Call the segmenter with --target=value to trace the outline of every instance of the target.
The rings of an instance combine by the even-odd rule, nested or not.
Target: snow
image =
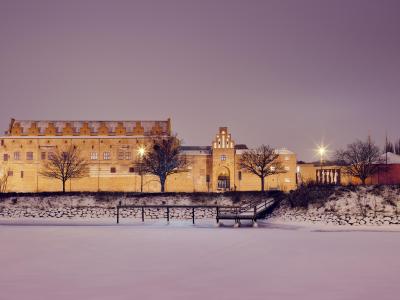
[[[400,155],[395,154],[390,152],[388,152],[381,155],[381,159],[383,159],[386,163],[386,158],[387,160],[387,164],[400,164]]]
[[[1,221],[0,230],[0,299],[89,299],[101,300],[106,299],[243,299],[336,299],[398,299],[398,272],[400,268],[398,253],[400,246],[400,231],[384,232],[342,230],[334,231],[321,227],[305,227],[259,222],[259,228],[243,227],[235,229],[231,226],[217,227],[211,222],[193,226],[188,222],[172,222],[168,225],[160,221],[152,223],[114,225],[106,220],[95,223],[70,221],[44,223],[34,220],[35,224],[28,225],[19,221]]]

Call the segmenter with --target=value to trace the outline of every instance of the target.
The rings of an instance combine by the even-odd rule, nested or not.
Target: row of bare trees
[[[152,148],[148,153],[139,159],[136,163],[141,174],[151,174],[157,177],[161,186],[161,192],[165,192],[165,184],[167,177],[172,174],[186,171],[188,164],[186,157],[181,152],[181,142],[175,135],[174,137],[161,139],[155,142]],[[89,163],[80,154],[79,148],[72,145],[65,149],[57,149],[49,156],[40,173],[44,177],[57,179],[61,181],[62,185],[62,191],[65,192],[65,186],[67,181],[71,179],[81,178],[87,176],[89,167]],[[259,177],[261,182],[261,190],[265,191],[265,179],[269,176],[285,172],[284,168],[278,158],[278,154],[274,149],[269,146],[262,145],[256,149],[246,151],[241,157],[239,164],[240,168]]]
[[[162,139],[155,142],[149,152],[136,162],[136,165],[140,165],[141,174],[151,174],[157,176],[161,186],[161,192],[165,192],[165,184],[167,177],[172,174],[185,171],[188,164],[186,157],[181,152],[181,141],[175,136]],[[337,151],[335,156],[337,163],[341,165],[344,173],[360,179],[363,185],[366,183],[366,179],[379,171],[383,160],[379,148],[369,138],[365,141],[356,140],[358,141],[348,145],[346,149]],[[45,177],[59,179],[62,183],[62,191],[65,192],[65,185],[68,180],[87,176],[89,169],[89,163],[80,154],[79,148],[72,145],[65,149],[56,149],[44,164],[40,174]],[[239,168],[260,178],[261,191],[265,191],[265,179],[269,176],[286,172],[279,158],[279,154],[271,147],[267,145],[263,145],[255,149],[245,151],[241,156],[239,162]],[[0,190],[3,191],[7,183],[7,176],[5,175],[0,180]]]
[[[165,192],[165,183],[168,176],[175,173],[184,171],[187,164],[186,158],[180,154],[180,141],[175,137],[162,139],[154,143],[151,151],[137,161],[136,165],[139,165],[141,174],[152,174],[158,177],[161,187],[161,192]],[[81,155],[79,149],[72,145],[64,149],[57,148],[48,158],[48,161],[45,162],[42,169],[39,173],[44,177],[56,179],[60,180],[62,184],[62,191],[65,192],[65,186],[67,181],[73,179],[82,178],[88,175],[89,169],[89,163]]]

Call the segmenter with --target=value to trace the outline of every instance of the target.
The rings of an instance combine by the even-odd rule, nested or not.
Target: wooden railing
[[[166,213],[166,217],[167,221],[169,221],[171,217],[170,210],[173,209],[191,209],[192,223],[195,224],[195,210],[198,209],[215,209],[217,214],[218,214],[218,209],[222,206],[210,205],[193,205],[195,206],[189,205],[125,205],[119,204],[117,207],[117,224],[119,223],[120,215],[120,210],[123,209],[130,209],[134,208],[142,210],[141,211],[141,218],[143,223],[145,220],[145,213],[146,209],[164,209]]]
[[[146,209],[160,209],[165,210],[166,218],[169,222],[171,218],[170,209],[190,209],[191,213],[192,223],[195,224],[195,213],[196,209],[215,209],[216,213],[216,219],[218,223],[220,219],[234,219],[236,223],[241,219],[250,219],[255,222],[261,213],[262,213],[272,205],[276,201],[272,198],[268,198],[266,199],[253,201],[249,203],[245,204],[241,206],[229,206],[207,205],[124,205],[120,202],[116,207],[117,211],[117,224],[119,224],[120,218],[120,210],[125,209],[139,209],[141,212],[141,218],[143,223],[145,220],[145,215]]]

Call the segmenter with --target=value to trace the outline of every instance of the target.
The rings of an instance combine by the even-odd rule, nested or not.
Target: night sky
[[[366,138],[369,133],[378,144],[383,145],[386,131],[391,139],[400,138],[400,1],[367,0],[219,1],[110,1],[32,1],[0,0],[0,126],[2,131],[6,130],[11,116],[20,119],[79,119],[108,120],[165,119],[171,116],[173,128],[187,145],[210,145],[219,126],[229,126],[235,142],[256,146],[262,143],[295,151],[301,160],[315,160],[313,148],[322,140],[333,150],[344,146],[357,138]]]

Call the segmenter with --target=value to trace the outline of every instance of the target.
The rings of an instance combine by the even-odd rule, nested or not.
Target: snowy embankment
[[[0,198],[0,219],[6,220],[15,219],[60,219],[105,219],[116,220],[116,207],[120,201],[124,205],[232,205],[236,203],[248,201],[260,195],[252,193],[232,194],[203,194],[189,193],[187,194],[130,194],[76,194],[70,195],[12,196]],[[174,208],[169,211],[171,219],[192,219],[192,210],[189,208]],[[167,213],[165,208],[146,208],[144,214],[146,219],[165,219]],[[195,213],[195,219],[215,219],[216,210],[211,208],[196,208]],[[140,208],[128,208],[120,210],[120,218],[130,219],[141,218],[142,212]]]
[[[390,186],[371,186],[369,187],[338,187],[334,188],[327,194],[326,190],[319,194],[319,199],[311,199],[310,194],[315,193],[315,189],[301,194],[285,200],[278,209],[273,212],[268,221],[274,223],[316,224],[335,225],[350,225],[354,226],[377,225],[395,225],[400,226],[400,187]],[[309,197],[305,202],[304,197]],[[300,197],[299,201],[294,197]]]

